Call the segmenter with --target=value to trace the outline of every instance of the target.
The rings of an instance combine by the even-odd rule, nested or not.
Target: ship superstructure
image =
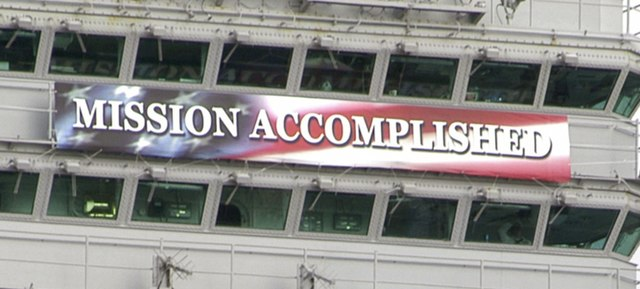
[[[613,1],[394,1],[372,0],[235,1],[149,0],[0,1],[0,288],[359,288],[636,288],[636,266],[630,262],[640,238],[640,184],[638,180],[638,125],[632,118],[640,101],[640,41],[623,24],[622,11],[636,8]]]

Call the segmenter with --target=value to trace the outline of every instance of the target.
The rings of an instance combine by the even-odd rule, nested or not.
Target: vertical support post
[[[616,289],[620,289],[621,278],[620,275],[620,268],[616,268]]]
[[[548,266],[548,279],[547,288],[550,289],[552,288],[552,266],[550,263]]]
[[[640,124],[638,120],[634,120],[635,128],[636,128],[635,143],[635,149],[638,149],[640,144],[639,142],[640,140],[638,139],[640,135],[638,134],[640,133],[639,126]],[[636,177],[640,176],[640,167],[638,162],[640,161],[639,157],[639,153],[635,153],[635,175]],[[629,29],[628,22],[627,23],[627,31],[629,34]],[[628,6],[630,0],[627,0]],[[626,20],[629,21],[629,18]]]
[[[89,288],[88,283],[88,262],[89,256],[88,258],[89,244],[89,239],[88,235],[85,235],[84,257],[84,288],[87,289]]]
[[[479,283],[480,281],[479,287],[480,289],[484,289],[484,269],[485,265],[484,260],[480,260],[480,274]]]
[[[630,1],[632,0],[627,0],[626,3],[626,14],[627,12],[626,19],[626,34],[630,34],[630,20],[631,10],[631,6]]]
[[[374,250],[373,270],[373,289],[377,289],[377,272],[378,256],[378,252]]]
[[[578,2],[579,7],[578,12],[578,30],[582,30],[582,14],[583,2],[584,1],[580,0]]]
[[[230,265],[230,289],[233,289],[234,273],[234,264],[235,252],[235,248],[234,244],[231,244],[231,248]]]

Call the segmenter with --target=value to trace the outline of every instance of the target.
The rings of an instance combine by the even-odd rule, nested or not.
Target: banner
[[[321,166],[363,167],[411,170],[494,177],[565,182],[570,179],[569,140],[567,116],[434,107],[411,105],[265,95],[229,94],[206,91],[181,91],[117,85],[88,85],[57,83],[55,128],[58,149],[101,150],[168,158],[223,159],[293,163]]]

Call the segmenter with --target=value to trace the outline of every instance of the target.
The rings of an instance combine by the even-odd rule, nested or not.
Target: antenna
[[[153,268],[152,283],[155,289],[176,289],[173,285],[176,276],[180,279],[185,279],[193,273],[188,267],[192,264],[190,261],[185,263],[189,255],[182,255],[182,249],[172,256],[168,256],[162,251],[157,252],[153,259]]]
[[[298,278],[298,289],[314,289],[319,288],[315,285],[319,284],[324,287],[323,283],[327,285],[334,285],[335,281],[327,278],[316,273],[314,267],[310,268],[304,264],[299,265]]]

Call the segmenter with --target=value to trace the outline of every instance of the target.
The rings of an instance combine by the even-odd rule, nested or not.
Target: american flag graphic
[[[229,94],[206,91],[187,91],[116,85],[93,85],[58,83],[56,87],[56,109],[55,128],[58,148],[87,151],[99,150],[168,158],[201,159],[224,159],[331,166],[384,168],[483,176],[564,182],[570,180],[569,136],[566,116],[558,115],[477,110],[327,99],[265,95]],[[77,102],[85,100],[91,110],[96,100],[122,102],[117,112],[105,107],[103,118],[107,126],[115,113],[121,114],[116,119],[125,122],[124,104],[134,102],[184,106],[179,116],[184,119],[186,107],[201,106],[209,110],[213,107],[221,108],[231,116],[231,110],[238,111],[235,126],[238,135],[234,137],[225,125],[211,124],[214,130],[219,125],[222,136],[209,133],[203,136],[190,135],[184,123],[175,124],[175,119],[167,114],[169,126],[179,126],[183,134],[158,133],[125,131],[121,129],[95,129],[91,127],[73,127],[79,120]],[[432,122],[475,124],[506,127],[539,132],[550,140],[549,152],[541,157],[529,158],[487,153],[461,152],[445,152],[433,150],[416,150],[413,134],[421,135],[421,141],[440,137]],[[392,126],[387,120],[396,120],[400,122],[423,121],[424,125],[417,127],[409,126],[410,132],[402,134],[398,139],[398,147],[363,146],[355,145],[354,118],[363,118],[368,125],[383,118],[385,127],[381,137],[386,144],[393,138],[389,131],[402,128]],[[268,116],[268,128],[273,130],[278,137],[273,140],[263,136],[268,133],[258,127],[260,112]],[[319,141],[311,142],[301,136],[302,117],[306,115],[316,115],[308,123],[308,134]],[[206,119],[196,112],[192,121],[196,128],[204,128]],[[346,133],[350,133],[345,142],[336,144],[329,141],[330,135],[340,140]],[[279,133],[298,137],[289,141],[284,140]],[[262,137],[248,137],[257,131]],[[473,142],[472,132],[468,131],[469,141]],[[345,127],[343,120],[350,122]],[[283,125],[278,127],[279,118]]]

